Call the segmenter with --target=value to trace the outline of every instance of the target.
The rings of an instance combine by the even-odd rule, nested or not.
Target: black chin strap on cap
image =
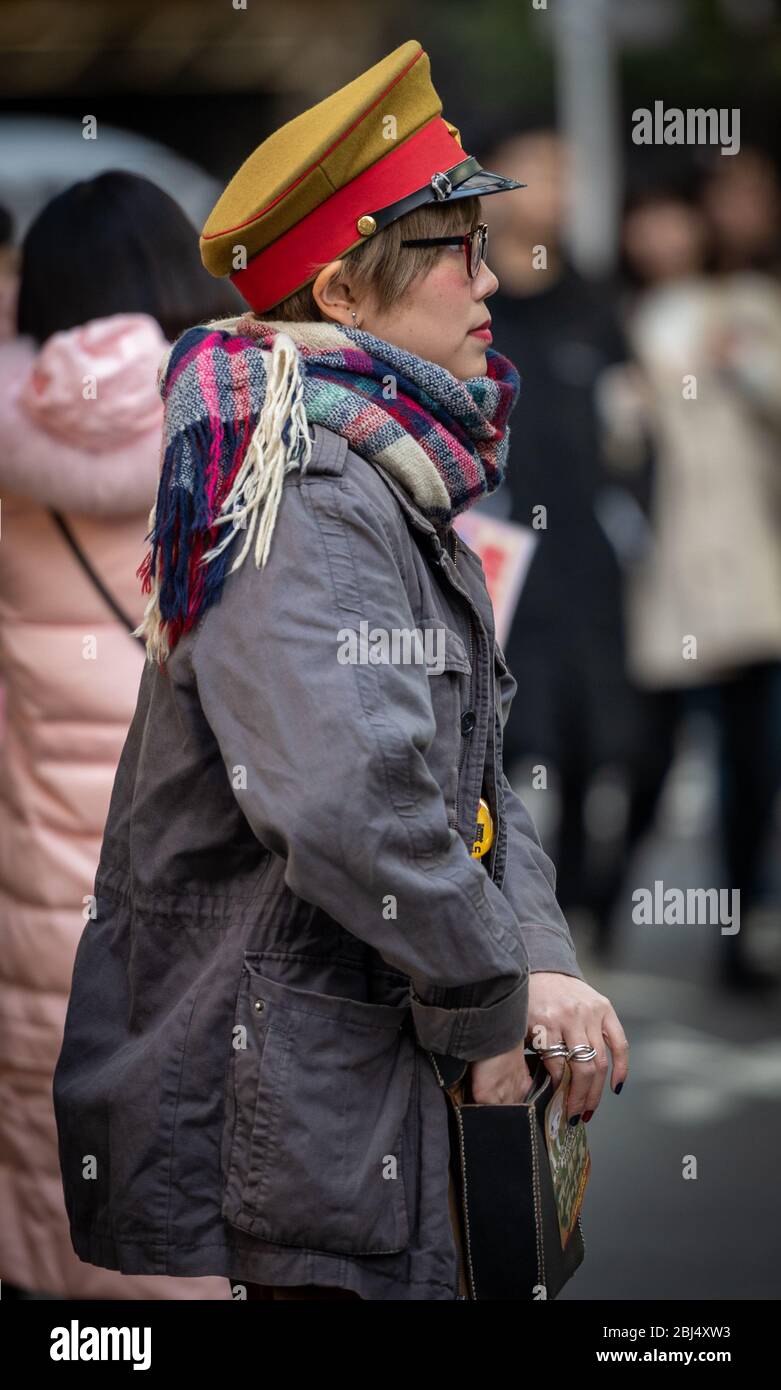
[[[418,190],[395,202],[368,214],[374,221],[376,230],[381,230],[390,223],[416,208],[429,203],[446,201],[468,179],[484,171],[475,156],[470,156],[447,170],[434,173],[428,183]],[[471,196],[477,196],[479,190],[470,190]]]

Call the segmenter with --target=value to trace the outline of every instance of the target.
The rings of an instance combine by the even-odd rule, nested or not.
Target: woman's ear
[[[340,276],[345,262],[340,259],[329,263],[321,269],[312,285],[312,294],[325,318],[350,326],[354,323],[352,313],[356,306],[347,281]]]

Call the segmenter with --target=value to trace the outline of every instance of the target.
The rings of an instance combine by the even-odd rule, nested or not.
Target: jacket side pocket
[[[415,1063],[415,1043],[405,1026],[410,1007],[375,1004],[298,988],[263,976],[245,953],[233,1032],[247,1046],[235,1048],[229,1067],[222,1147],[224,1180],[222,1214],[233,1225],[271,1243],[353,1255],[392,1253],[406,1249],[410,1239],[407,1198],[402,1160]]]

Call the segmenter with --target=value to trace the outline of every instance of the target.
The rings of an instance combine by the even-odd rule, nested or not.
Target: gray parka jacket
[[[235,1282],[341,1285],[369,1299],[454,1299],[459,1295],[457,1253],[449,1217],[447,1099],[439,1088],[428,1050],[474,1061],[509,1050],[526,1037],[529,970],[582,975],[555,893],[554,869],[502,768],[502,730],[516,686],[496,642],[482,563],[453,530],[439,534],[390,475],[352,451],[342,436],[315,425],[313,454],[304,474],[287,473],[267,565],[259,571],[250,555],[161,670],[147,663],[116,777],[95,881],[93,911],[79,944],[53,1092],[64,1190],[74,1248],[83,1260],[129,1273],[227,1276]],[[439,631],[438,661],[344,659],[346,630],[360,631]],[[498,826],[492,848],[481,860],[471,856],[481,790]]]

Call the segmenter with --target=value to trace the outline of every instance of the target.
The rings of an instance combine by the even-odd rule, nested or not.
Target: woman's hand
[[[532,1047],[545,1048],[563,1040],[569,1048],[584,1043],[596,1048],[596,1055],[590,1063],[569,1059],[572,1078],[567,1108],[568,1116],[592,1113],[599,1105],[608,1069],[607,1046],[613,1055],[612,1090],[623,1083],[628,1075],[628,1041],[610,1000],[576,977],[560,973],[539,971],[529,974],[528,1039]],[[556,1087],[560,1083],[563,1070],[563,1059],[554,1057],[544,1061]]]
[[[584,1042],[598,1049],[592,1062],[570,1061],[572,1081],[568,1098],[568,1116],[593,1113],[599,1104],[608,1068],[607,1043],[613,1055],[612,1089],[623,1083],[628,1073],[628,1042],[611,1002],[579,978],[556,972],[532,972],[529,977],[528,1037],[533,1047],[544,1048],[563,1040],[569,1048]],[[468,1072],[469,1098],[475,1104],[519,1104],[531,1090],[532,1078],[524,1054],[524,1043],[509,1052],[471,1063]],[[564,1060],[555,1057],[544,1061],[556,1087],[561,1080]]]
[[[477,1104],[517,1104],[522,1102],[531,1088],[532,1080],[524,1056],[525,1043],[520,1043],[511,1051],[489,1058],[471,1062],[467,1074],[467,1101]]]

